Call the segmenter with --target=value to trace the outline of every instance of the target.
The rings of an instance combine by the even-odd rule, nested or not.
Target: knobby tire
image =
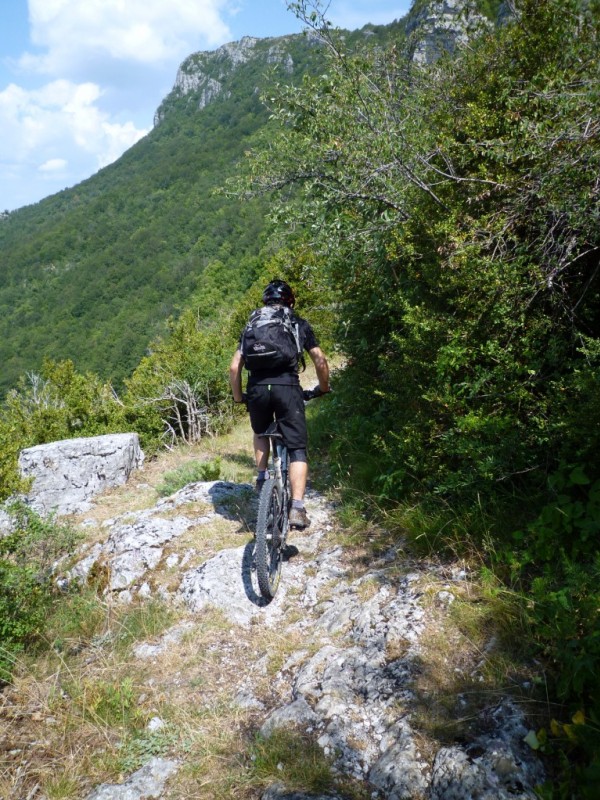
[[[260,495],[257,519],[255,551],[257,576],[260,592],[267,599],[273,599],[277,590],[281,574],[282,556],[282,551],[280,539],[282,532],[280,528],[283,517],[281,510],[281,500],[275,479],[267,479],[263,485]]]

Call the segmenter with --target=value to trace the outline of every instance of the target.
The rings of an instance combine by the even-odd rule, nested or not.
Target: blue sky
[[[284,0],[1,0],[0,17],[0,212],[30,204],[81,181],[113,161],[151,129],[154,112],[173,85],[179,63],[193,52],[212,49],[246,35],[265,37],[298,32],[303,28]],[[333,24],[352,30],[367,23],[384,24],[406,15],[413,0],[330,0],[326,16]]]

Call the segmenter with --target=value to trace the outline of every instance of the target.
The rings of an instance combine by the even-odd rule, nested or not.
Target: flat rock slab
[[[340,800],[338,795],[309,794],[302,792],[288,791],[283,783],[279,783],[274,784],[262,795],[261,800]]]
[[[177,771],[178,765],[175,761],[159,758],[153,758],[144,766],[133,774],[123,784],[105,784],[98,787],[89,795],[86,800],[150,800],[150,798],[160,798],[164,796],[164,788],[167,780]]]
[[[39,513],[65,515],[84,512],[91,507],[91,499],[102,491],[125,483],[133,471],[143,465],[144,455],[140,447],[138,435],[134,433],[124,433],[64,440],[36,446],[23,450],[19,457],[19,467],[23,478],[33,478],[33,484],[27,496],[27,502]]]

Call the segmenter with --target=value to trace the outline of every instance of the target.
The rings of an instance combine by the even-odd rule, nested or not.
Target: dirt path
[[[304,535],[293,534],[277,597],[268,605],[258,594],[252,565],[253,541],[250,533],[256,502],[249,484],[219,481],[193,484],[140,510],[128,509],[108,518],[105,511],[79,521],[89,540],[69,578],[94,581],[102,597],[103,619],[92,635],[63,642],[34,663],[24,662],[13,685],[2,695],[0,747],[4,748],[0,795],[8,800],[187,798],[286,798],[322,797],[459,800],[467,798],[534,798],[533,788],[543,775],[538,760],[523,740],[529,729],[518,705],[497,693],[482,704],[480,696],[489,690],[485,652],[466,646],[451,623],[451,606],[469,594],[469,579],[459,565],[435,565],[408,558],[399,542],[382,546],[384,532],[373,532],[379,547],[351,542],[337,522],[332,504],[315,492],[309,493],[307,507],[313,524]],[[151,609],[135,630],[131,617]]]

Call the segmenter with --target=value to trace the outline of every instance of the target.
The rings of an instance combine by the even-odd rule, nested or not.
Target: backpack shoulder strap
[[[301,342],[300,341],[299,322],[298,318],[294,314],[292,310],[290,313],[290,320],[292,327],[292,331],[296,344],[297,355],[298,357],[298,361],[302,366],[302,371],[305,371],[306,367],[306,363]]]

